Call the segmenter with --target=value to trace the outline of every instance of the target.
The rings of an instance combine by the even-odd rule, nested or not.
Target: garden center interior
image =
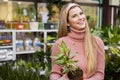
[[[0,63],[0,80],[4,80],[5,76],[6,75],[1,75],[3,74],[7,71],[13,78],[9,77],[8,76],[9,80],[18,80],[12,75],[16,75],[14,74],[9,73],[13,70],[6,70],[9,68],[5,68],[6,65],[1,64],[4,63],[8,62],[12,67],[16,65],[21,66],[25,65],[25,70],[23,71],[26,71],[26,66],[29,70],[31,67],[35,69],[40,67],[40,73],[39,76],[36,70],[35,73],[35,78],[28,79],[25,75],[24,78],[25,79],[19,78],[23,75],[19,76],[18,75],[19,80],[48,80],[49,74],[51,67],[51,62],[50,57],[51,53],[51,48],[57,38],[57,33],[59,18],[59,13],[62,6],[67,3],[71,2],[75,2],[79,4],[80,4],[84,11],[90,27],[91,32],[96,35],[101,37],[103,39],[105,46],[106,69],[105,70],[105,80],[120,80],[120,62],[119,64],[120,58],[120,0],[0,0]],[[38,60],[34,61],[37,57]],[[29,77],[32,75],[30,73]]]

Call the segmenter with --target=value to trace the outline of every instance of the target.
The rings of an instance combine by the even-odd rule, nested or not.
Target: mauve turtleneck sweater
[[[104,71],[105,65],[104,50],[104,45],[102,40],[98,37],[94,37],[97,44],[97,47],[93,48],[97,51],[95,53],[97,62],[96,69],[96,71],[95,72],[90,75],[92,76],[87,76],[86,72],[87,64],[87,60],[85,56],[85,48],[84,43],[85,29],[78,30],[71,27],[70,26],[70,31],[67,36],[60,38],[56,41],[52,48],[52,55],[56,55],[59,52],[58,45],[59,44],[63,41],[66,43],[67,47],[71,47],[70,50],[71,48],[71,52],[76,53],[73,59],[77,60],[78,62],[75,64],[78,66],[83,70],[83,74],[84,80],[103,80],[104,78]],[[62,75],[61,73],[62,67],[59,66],[55,64],[52,64],[52,68],[50,76],[50,80],[58,80]],[[66,80],[70,80],[68,79],[66,78]]]

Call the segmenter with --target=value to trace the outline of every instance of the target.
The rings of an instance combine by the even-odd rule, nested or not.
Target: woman
[[[72,45],[71,52],[77,52],[74,57],[73,59],[77,60],[78,62],[75,64],[78,66],[83,70],[83,80],[104,80],[104,71],[105,65],[104,50],[104,46],[103,42],[99,37],[91,35],[90,30],[89,32],[89,27],[87,22],[86,17],[82,9],[79,4],[73,3],[69,3],[65,5],[64,5],[62,9],[61,8],[60,17],[58,33],[58,39],[55,43],[52,48],[52,55],[57,55],[55,54],[59,53],[58,44],[60,44],[63,40],[67,46],[68,47]],[[58,80],[63,76],[65,76],[61,73],[62,69],[63,68],[55,64],[52,64],[52,68],[50,76],[50,80]],[[66,75],[66,80],[69,80]],[[52,62],[54,61],[53,59]]]

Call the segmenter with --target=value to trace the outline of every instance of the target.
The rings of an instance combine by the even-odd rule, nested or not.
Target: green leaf
[[[58,60],[54,61],[54,64],[60,65],[61,66],[65,64],[65,61],[63,60]]]
[[[51,56],[51,58],[58,59],[59,59],[65,55],[63,53],[59,53],[55,56]]]
[[[64,74],[69,72],[69,69],[67,68],[63,68],[65,69],[61,72]]]
[[[111,46],[109,48],[111,52],[111,53],[115,54],[119,54],[119,50],[118,49]]]
[[[108,30],[108,35],[110,39],[111,37],[112,39],[113,35],[110,30]]]
[[[60,51],[64,53],[68,52],[66,51],[68,50],[66,45],[64,41],[63,40],[59,46],[58,46]]]

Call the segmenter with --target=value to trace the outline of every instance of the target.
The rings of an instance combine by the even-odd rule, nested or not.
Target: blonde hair
[[[86,27],[85,38],[85,52],[87,59],[87,73],[88,75],[95,71],[96,67],[96,60],[93,48],[93,36],[91,35],[87,21],[86,19],[86,25],[85,29]],[[81,5],[79,5],[75,3],[69,3],[65,5],[64,5],[61,10],[60,15],[60,16],[59,20],[60,18],[59,23],[58,34],[58,38],[65,36],[67,36],[68,32],[67,24],[68,20],[69,10],[75,7],[79,7],[80,9],[83,9],[79,6]]]

